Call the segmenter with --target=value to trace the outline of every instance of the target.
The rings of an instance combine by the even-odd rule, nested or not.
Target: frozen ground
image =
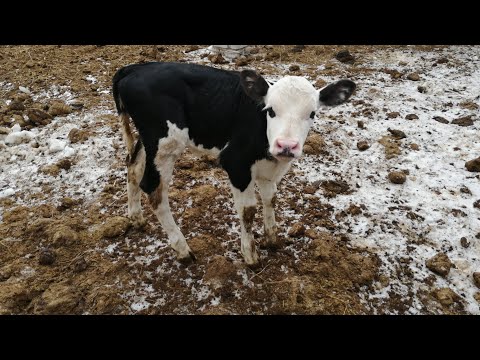
[[[426,51],[410,48],[386,49],[363,54],[362,62],[352,71],[349,65],[338,63],[336,74],[307,75],[313,83],[319,80],[332,81],[348,76],[357,83],[357,90],[349,103],[329,111],[319,111],[312,132],[320,134],[324,141],[324,152],[307,155],[296,163],[280,187],[278,213],[281,236],[286,236],[291,225],[298,222],[318,233],[327,232],[336,237],[348,236],[347,249],[365,250],[378,257],[380,264],[372,283],[354,288],[364,308],[361,313],[413,314],[450,313],[448,306],[435,301],[435,292],[442,288],[450,288],[460,298],[455,300],[466,314],[479,314],[478,289],[472,278],[473,273],[480,271],[480,208],[472,206],[480,197],[479,174],[465,170],[465,162],[480,156],[479,128],[480,70],[480,47],[455,46]],[[302,283],[287,290],[310,296],[310,282],[297,273],[297,267],[311,255],[312,236],[302,236],[286,244],[292,262],[287,263],[262,249],[269,270],[258,276],[244,268],[238,250],[239,232],[226,180],[221,170],[208,165],[196,176],[187,169],[196,169],[195,164],[178,173],[181,185],[172,188],[172,207],[188,239],[197,239],[207,232],[212,250],[205,250],[205,261],[190,269],[182,269],[167,246],[165,236],[152,225],[147,234],[130,233],[108,241],[98,240],[91,249],[117,263],[126,260],[132,267],[126,281],[119,275],[107,286],[114,288],[126,305],[122,310],[109,310],[114,313],[143,313],[157,309],[162,313],[200,313],[224,307],[225,313],[262,313],[277,312],[281,297],[255,299],[241,307],[244,299],[268,287],[270,271],[277,270],[275,282],[283,276]],[[124,150],[109,93],[99,88],[99,97],[104,100],[98,106],[56,117],[47,125],[24,130],[18,126],[4,127],[0,134],[0,198],[12,201],[0,203],[0,222],[8,229],[3,214],[14,206],[38,207],[44,205],[61,206],[65,198],[83,199],[76,215],[88,217],[94,207],[104,225],[108,215],[126,215]],[[221,255],[233,264],[222,281],[229,284],[219,293],[219,285],[203,277],[215,271],[215,255]],[[446,276],[439,276],[426,267],[426,261],[438,253],[445,253],[454,265]],[[68,104],[75,100],[75,94],[67,88],[55,87],[33,96],[35,100],[62,99]],[[213,222],[212,230],[203,223],[193,224],[202,199],[213,197],[215,203],[200,212],[213,219],[223,212],[222,219]],[[17,276],[14,270],[3,284],[23,284],[34,276],[28,271],[33,265],[22,260]],[[329,204],[328,219],[332,226],[313,220],[308,213]],[[73,128],[88,131],[88,141],[72,143],[68,135]],[[172,294],[155,280],[169,283],[166,279],[178,275],[178,295]],[[287,73],[290,63],[272,62],[278,72],[266,75],[272,81]],[[322,186],[328,180],[341,183],[349,190],[330,193]],[[392,184],[387,175],[394,170],[406,173],[406,183]],[[188,61],[202,62],[202,49],[185,54]],[[10,247],[17,239],[14,233],[5,232],[1,244]],[[452,121],[469,115],[473,121],[469,126],[455,125]],[[407,136],[399,140],[392,137],[388,129],[401,130]],[[357,149],[357,141],[366,140],[370,146],[365,152]],[[92,85],[98,82],[93,73],[83,77]],[[116,188],[106,200],[101,198],[110,185]],[[0,91],[9,91],[13,85],[2,81]],[[296,307],[286,312],[299,314],[304,307]],[[411,80],[406,77],[413,73],[419,74],[419,80]],[[44,308],[36,303],[26,312]],[[64,168],[60,165],[65,158],[72,164]],[[433,117],[442,117],[450,123],[437,122]],[[87,308],[82,313],[96,313],[95,308]],[[238,302],[229,309],[225,300]],[[3,312],[16,312],[2,304]],[[221,232],[221,241],[211,240]],[[283,206],[293,201],[296,207]],[[191,196],[190,200],[183,197],[185,192]],[[42,243],[32,248],[39,251]]]

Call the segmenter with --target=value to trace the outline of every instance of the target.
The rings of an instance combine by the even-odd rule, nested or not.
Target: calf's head
[[[263,109],[266,113],[267,121],[267,136],[269,143],[269,152],[277,159],[283,161],[289,161],[302,155],[303,146],[317,111],[324,106],[334,106],[344,103],[352,94],[356,87],[355,83],[349,80],[341,80],[327,86],[320,90],[316,90],[310,82],[303,77],[293,76],[284,77],[272,85],[268,84],[262,76],[251,70],[245,70],[240,73],[241,83],[245,92],[256,101],[264,105]]]

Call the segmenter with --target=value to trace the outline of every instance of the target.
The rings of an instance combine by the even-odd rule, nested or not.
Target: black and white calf
[[[169,206],[168,189],[175,162],[187,146],[218,155],[220,164],[228,174],[241,226],[241,251],[247,264],[254,265],[259,262],[252,232],[252,226],[256,208],[255,184],[257,184],[263,203],[265,246],[278,247],[274,211],[275,195],[278,183],[291,166],[291,161],[301,156],[303,146],[317,110],[323,106],[333,106],[345,102],[355,90],[355,84],[349,80],[341,80],[317,91],[304,77],[287,76],[271,85],[253,70],[227,71],[193,64],[177,63],[148,63],[130,65],[120,69],[113,78],[113,94],[117,109],[123,124],[123,133],[128,151],[127,161],[128,171],[128,214],[135,225],[140,226],[144,223],[141,207],[141,188],[148,196],[151,204],[179,260],[193,260],[194,256],[173,217]],[[129,122],[130,116],[139,133],[139,139],[135,145]]]

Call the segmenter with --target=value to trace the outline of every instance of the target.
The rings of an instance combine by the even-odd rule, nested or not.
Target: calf
[[[247,70],[240,72],[223,70],[194,64],[153,62],[126,66],[117,71],[113,79],[113,97],[123,125],[123,134],[128,152],[127,160],[128,174],[128,215],[135,226],[143,226],[144,220],[141,210],[141,196],[140,189],[147,193],[151,205],[180,261],[187,262],[196,259],[171,213],[168,197],[168,188],[175,162],[187,146],[212,153],[219,157],[220,164],[229,176],[236,210],[240,218],[241,230],[241,251],[247,265],[257,265],[258,257],[252,232],[253,221],[256,210],[255,183],[257,184],[263,203],[265,242],[266,247],[278,247],[274,212],[275,194],[278,183],[291,166],[292,160],[300,157],[308,132],[321,105],[332,106],[345,102],[355,90],[355,84],[349,80],[341,80],[317,91],[304,77],[287,76],[271,85],[255,71]],[[135,145],[129,122],[130,116],[139,134],[139,139]]]

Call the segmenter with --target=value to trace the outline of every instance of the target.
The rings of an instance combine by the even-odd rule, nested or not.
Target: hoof
[[[255,272],[256,272],[262,268],[262,265],[260,261],[255,262],[257,263],[247,264],[246,264],[248,268]]]
[[[264,249],[273,250],[271,251],[276,251],[284,247],[284,243],[283,243],[280,241],[270,242],[272,241],[266,241],[261,244],[261,248]]]
[[[197,260],[193,252],[191,251],[189,251],[188,255],[184,257],[180,258],[177,258],[177,259],[181,264],[185,266],[189,265]]]
[[[264,241],[261,242],[261,247],[262,249],[266,249],[274,251],[278,250],[283,247],[284,247],[285,244],[282,238],[277,236],[276,232],[276,228],[272,230],[265,230],[265,234]]]

